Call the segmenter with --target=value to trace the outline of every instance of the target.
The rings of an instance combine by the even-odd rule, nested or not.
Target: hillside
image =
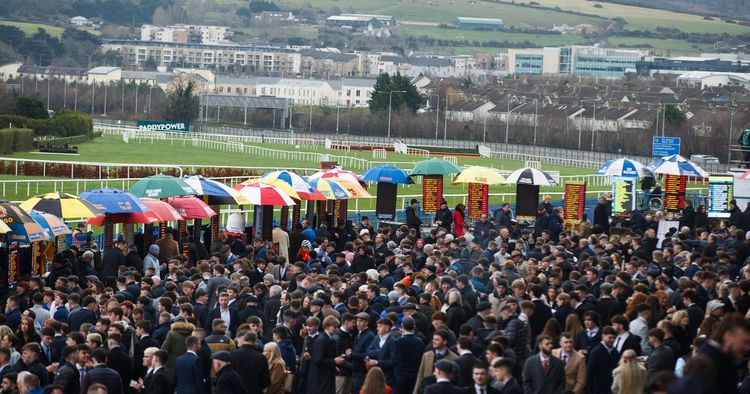
[[[711,16],[717,16],[722,18],[737,19],[748,21],[750,18],[750,0],[601,0],[605,2],[666,10]]]

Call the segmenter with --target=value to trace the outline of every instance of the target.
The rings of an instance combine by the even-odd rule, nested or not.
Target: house
[[[446,112],[446,116],[451,120],[456,121],[466,121],[485,120],[489,115],[489,111],[495,108],[495,104],[489,101],[478,99],[468,99],[449,106]]]
[[[456,17],[453,22],[455,26],[461,29],[482,30],[500,30],[504,25],[502,19],[485,18],[465,17]]]
[[[288,11],[263,11],[259,14],[253,15],[253,20],[259,24],[270,25],[284,25],[293,24],[299,21],[299,19],[295,17],[293,13]]]
[[[75,16],[70,19],[70,24],[81,27],[92,26],[93,26],[93,22],[87,18],[86,18],[82,16]]]

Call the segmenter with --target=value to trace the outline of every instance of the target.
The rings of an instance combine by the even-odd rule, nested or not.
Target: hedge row
[[[13,152],[30,151],[33,149],[33,145],[34,137],[33,130],[21,128],[3,129],[0,129],[0,153],[4,154],[8,154]]]
[[[67,143],[67,144],[72,146],[80,144],[90,140],[93,138],[102,137],[102,132],[97,132],[90,136],[88,135],[80,135],[69,137],[48,138],[40,139],[36,139],[33,144],[35,149],[40,147],[48,144],[56,146],[61,146]]]
[[[65,137],[85,135],[92,137],[93,125],[90,117],[79,112],[67,111],[58,111],[52,118],[46,119],[36,119],[28,118],[16,115],[0,115],[0,128],[23,128],[32,129],[35,136],[50,136]]]

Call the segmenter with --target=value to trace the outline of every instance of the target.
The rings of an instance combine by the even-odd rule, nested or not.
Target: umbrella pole
[[[219,235],[220,209],[221,207],[218,205],[211,205],[211,209],[218,214],[211,217],[210,220],[211,238],[211,242],[217,241]]]
[[[201,240],[202,226],[202,219],[198,218],[193,220],[193,238],[195,242],[200,242]]]
[[[289,209],[289,206],[282,206],[281,209],[279,223],[280,223],[279,227],[285,231],[288,231]]]
[[[111,249],[114,245],[113,236],[113,225],[110,221],[105,218],[104,223],[104,236],[105,250]]]
[[[292,207],[292,228],[296,225],[300,223],[301,209],[301,201],[297,200],[295,200],[296,204]]]

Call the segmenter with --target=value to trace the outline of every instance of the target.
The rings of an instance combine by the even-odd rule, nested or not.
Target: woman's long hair
[[[620,393],[624,394],[637,393],[644,387],[645,383],[644,375],[641,372],[636,360],[636,354],[634,350],[628,349],[623,354],[619,362],[616,372],[618,372],[618,378],[620,381]]]
[[[562,329],[559,323],[556,318],[550,318],[546,323],[541,334],[543,335],[547,335],[551,337],[553,342],[553,347],[558,347],[559,340],[562,333]]]
[[[280,349],[275,342],[270,342],[264,345],[264,352],[268,352],[268,364],[270,368],[274,363],[279,362],[285,367],[285,363],[281,355]]]
[[[583,331],[583,326],[577,314],[573,313],[567,316],[565,323],[565,332],[570,333],[574,337],[579,333]]]
[[[385,376],[382,370],[378,367],[372,367],[368,372],[361,390],[361,394],[381,394],[386,393],[386,381]]]

